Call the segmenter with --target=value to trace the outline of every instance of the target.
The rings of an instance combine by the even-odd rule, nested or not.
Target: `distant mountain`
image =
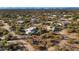
[[[79,10],[79,7],[0,7],[0,10],[6,10],[4,9],[11,10],[22,9],[22,10],[31,9],[47,9],[45,10],[49,9],[58,10],[56,9],[63,10]]]

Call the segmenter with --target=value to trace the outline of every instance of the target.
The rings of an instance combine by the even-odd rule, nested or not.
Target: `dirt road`
[[[7,42],[11,43],[22,43],[26,50],[27,49],[30,51],[34,51],[35,50],[32,45],[27,42],[28,41],[22,40],[14,40],[10,41]]]
[[[18,42],[22,43],[24,47],[30,51],[34,51],[35,50],[32,45],[27,42],[27,41],[21,39],[19,40],[13,40],[7,41],[11,43],[11,42],[14,43],[18,43]],[[14,36],[16,36],[20,38],[20,36],[15,34],[16,33],[10,30],[10,27],[7,22],[6,24],[2,19],[2,24],[3,22],[4,26],[0,28],[3,28],[9,31],[9,33],[13,35]],[[3,38],[6,38],[6,36],[3,36]]]
[[[70,38],[77,39],[79,39],[79,37],[77,33],[69,33],[68,34],[67,29],[65,29],[59,32],[59,33],[66,36]]]

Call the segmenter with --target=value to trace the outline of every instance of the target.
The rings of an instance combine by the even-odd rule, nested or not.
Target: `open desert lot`
[[[18,8],[13,9],[9,8],[10,9],[0,9],[0,51],[79,51],[79,8],[26,8],[20,9],[22,8],[18,9]]]

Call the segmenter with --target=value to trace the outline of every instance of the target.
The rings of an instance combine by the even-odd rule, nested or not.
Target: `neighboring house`
[[[68,19],[62,18],[59,20],[64,21],[68,21]]]
[[[65,14],[67,15],[63,15],[63,17],[68,17],[68,18],[72,16],[73,15],[69,15]]]
[[[56,15],[52,15],[48,16],[48,18],[52,19],[56,17]]]
[[[45,25],[43,25],[42,28],[47,31],[51,31],[51,26]]]
[[[33,19],[32,17],[30,22],[33,24],[39,23],[39,19],[34,17]]]
[[[79,22],[79,19],[76,20]]]
[[[56,30],[55,29],[55,27],[52,27],[52,31]]]
[[[68,21],[64,21],[62,22],[65,29],[66,27],[67,29],[67,27],[70,22]]]
[[[17,22],[19,24],[23,24],[24,22],[23,17],[18,15]]]
[[[62,24],[61,23],[57,23],[57,25],[52,27],[52,31],[54,32],[58,32],[62,30]]]
[[[69,23],[71,23],[72,18],[66,19],[62,18],[60,19],[64,28],[66,28]]]
[[[48,25],[49,25],[53,23],[52,21],[48,21],[43,24]]]
[[[36,32],[36,27],[31,27],[27,29],[25,29],[25,34],[30,34],[31,33],[32,34]]]
[[[51,29],[51,26],[47,26],[46,29],[48,31],[52,30]]]
[[[57,17],[57,15],[52,15],[53,17]]]
[[[17,23],[19,24],[23,24],[25,22],[22,20],[18,20]]]
[[[3,37],[0,37],[1,40],[5,39],[5,36],[1,36]]]
[[[58,32],[62,30],[62,28],[58,26],[54,27],[52,29],[53,32]]]

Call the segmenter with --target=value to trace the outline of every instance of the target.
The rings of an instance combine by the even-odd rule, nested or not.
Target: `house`
[[[58,32],[62,30],[62,28],[58,26],[54,27],[52,29],[53,32]]]
[[[67,26],[70,22],[71,23],[72,18],[66,19],[62,18],[60,19],[62,24],[64,28],[67,28]]]
[[[52,18],[57,17],[52,15],[47,17],[50,19],[54,19]]]
[[[24,21],[23,17],[18,15],[17,22],[19,24],[23,24],[24,22]]]
[[[53,17],[57,17],[57,15],[52,15]]]
[[[51,26],[47,26],[46,29],[48,31],[52,30],[51,29]]]
[[[61,23],[57,23],[57,25],[52,27],[52,31],[54,32],[58,32],[62,30],[62,24]]]
[[[52,31],[56,30],[55,29],[55,27],[52,27]]]
[[[65,14],[67,15],[63,15],[63,17],[68,17],[69,18],[73,15],[69,15]]]
[[[76,20],[79,22],[79,19]]]
[[[1,40],[5,39],[5,36],[1,36],[3,37],[0,37]]]
[[[73,20],[73,18],[68,18],[68,22],[69,21]]]
[[[23,24],[24,22],[24,20],[18,20],[17,23],[19,24]]]
[[[32,34],[36,32],[36,27],[31,27],[27,29],[23,29],[25,30],[25,34]]]
[[[43,25],[42,28],[47,31],[50,31],[51,30],[51,26],[45,25]]]
[[[67,28],[68,24],[72,22],[66,21],[61,22],[63,23],[64,28]]]
[[[39,21],[39,18],[32,17],[30,22],[33,24],[39,23],[40,19]]]

